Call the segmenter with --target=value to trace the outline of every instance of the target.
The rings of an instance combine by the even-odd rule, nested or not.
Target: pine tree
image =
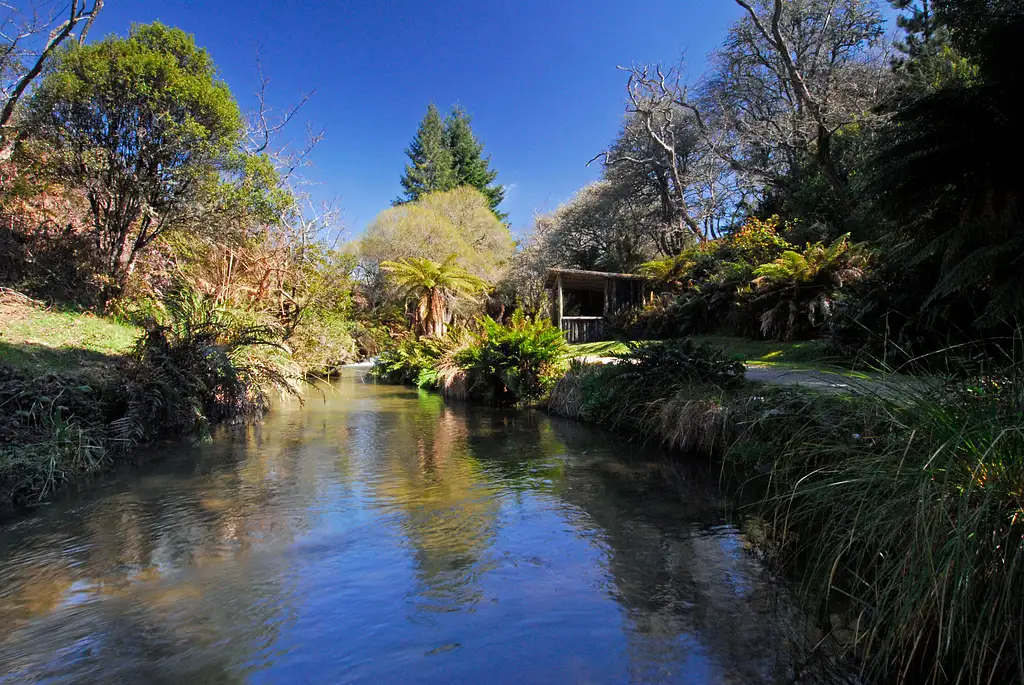
[[[902,78],[904,88],[913,96],[955,83],[970,75],[970,66],[952,46],[949,28],[943,21],[941,7],[937,7],[935,0],[889,0],[890,5],[900,12],[896,23],[903,31],[903,38],[894,44],[898,54],[892,60],[893,68]]]
[[[484,194],[492,211],[502,221],[507,221],[507,215],[496,211],[504,197],[504,186],[494,183],[498,173],[489,169],[490,157],[483,158],[483,145],[478,142],[472,131],[469,116],[462,107],[456,106],[445,122],[445,129],[457,185],[471,185]]]
[[[431,103],[428,107],[426,115],[420,123],[415,137],[406,151],[411,163],[405,166],[405,172],[401,180],[405,197],[396,201],[395,205],[417,200],[421,195],[432,192],[450,190],[458,186],[444,121],[435,105]]]

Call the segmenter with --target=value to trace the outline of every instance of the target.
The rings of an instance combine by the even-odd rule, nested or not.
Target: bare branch
[[[72,0],[67,20],[52,29],[43,48],[25,68],[23,72],[10,89],[5,89],[6,101],[0,114],[0,132],[10,124],[17,104],[29,86],[41,72],[48,58],[65,40],[72,36],[76,26],[84,22],[83,30],[80,40],[84,40],[85,35],[103,6],[103,0],[94,0],[93,5],[88,8],[86,0]],[[23,24],[15,40],[10,41],[8,49],[4,56],[5,62],[11,58],[18,42],[38,34],[45,30],[53,21],[42,23],[34,13],[33,18]],[[9,148],[10,140],[3,143],[5,149]],[[15,20],[9,19],[9,24],[16,24]],[[9,68],[11,64],[4,64]]]

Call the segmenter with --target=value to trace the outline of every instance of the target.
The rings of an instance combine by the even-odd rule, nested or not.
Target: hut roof
[[[589,290],[603,290],[607,280],[629,280],[644,281],[649,280],[644,276],[635,274],[582,270],[563,268],[553,268],[548,271],[545,287],[550,288],[554,287],[557,277],[561,276],[564,289]]]

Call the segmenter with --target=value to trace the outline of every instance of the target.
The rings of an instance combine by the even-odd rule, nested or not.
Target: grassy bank
[[[128,459],[134,446],[186,434],[205,434],[213,424],[249,419],[268,409],[273,393],[296,391],[299,373],[277,342],[275,330],[235,319],[209,302],[183,294],[167,300],[162,319],[143,328],[83,313],[53,309],[11,291],[0,292],[0,511],[41,501],[64,483],[107,469],[118,461]]]
[[[709,345],[723,350],[728,354],[748,364],[759,365],[770,365],[781,364],[812,367],[837,361],[830,356],[825,343],[819,340],[787,342],[768,340],[752,340],[738,337],[721,335],[696,335],[689,338],[697,343]],[[575,357],[605,357],[628,353],[629,347],[627,343],[619,341],[601,341],[599,342],[570,345],[570,354]]]
[[[84,372],[107,369],[127,354],[142,331],[134,325],[81,312],[52,309],[13,291],[0,289],[0,363],[10,368],[33,374],[61,372]]]
[[[675,342],[633,352],[623,364],[608,366],[575,365],[553,390],[549,405],[553,412],[662,442],[687,454],[716,455],[761,483],[765,496],[747,512],[767,557],[800,580],[807,600],[836,644],[864,665],[867,682],[1011,682],[1024,676],[1021,652],[1024,609],[1024,543],[1024,421],[1011,378],[972,387],[909,385],[898,393],[861,388],[857,393],[821,394],[802,387],[770,387],[744,381],[742,374],[719,349]]]

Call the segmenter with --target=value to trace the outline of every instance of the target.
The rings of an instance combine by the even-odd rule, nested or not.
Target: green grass
[[[737,337],[713,335],[698,335],[691,338],[696,342],[724,348],[728,354],[738,357],[748,364],[782,364],[798,366],[816,365],[828,361],[824,342],[818,341],[785,342],[760,340],[750,340]],[[602,341],[598,342],[570,345],[570,351],[573,356],[610,356],[627,352],[627,345],[620,341]]]
[[[821,341],[809,341],[783,342],[771,340],[752,340],[736,337],[712,335],[692,336],[695,342],[724,348],[730,354],[740,358],[748,364],[796,364],[828,362],[825,343]]]
[[[30,304],[0,302],[0,362],[17,369],[40,372],[54,372],[83,369],[107,364],[128,351],[141,331],[136,326],[99,317],[92,314],[47,309]]]
[[[569,346],[572,357],[588,356],[611,356],[624,353],[628,351],[628,347],[624,342],[618,341],[601,341],[597,342],[577,344]]]

